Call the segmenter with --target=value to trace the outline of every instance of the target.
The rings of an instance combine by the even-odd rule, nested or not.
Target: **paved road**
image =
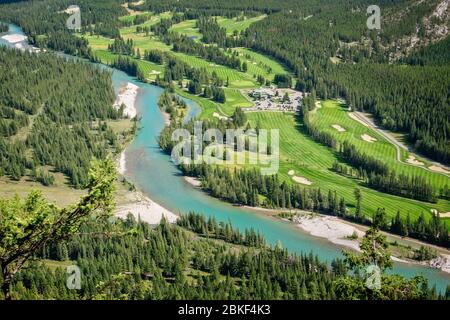
[[[450,175],[445,173],[438,172],[430,169],[428,167],[415,165],[407,162],[402,161],[401,156],[401,152],[400,148],[404,149],[413,155],[419,157],[415,154],[413,152],[410,147],[402,143],[396,139],[387,131],[383,129],[377,125],[369,118],[364,114],[360,112],[356,111],[353,113],[357,119],[364,123],[371,128],[381,135],[388,141],[393,144],[397,151],[397,160],[402,163],[408,165],[420,168],[430,172],[441,174],[445,176],[450,177]],[[419,156],[425,159],[429,162],[435,165],[442,167],[447,170],[449,170],[448,168],[441,164],[433,161],[422,156]]]

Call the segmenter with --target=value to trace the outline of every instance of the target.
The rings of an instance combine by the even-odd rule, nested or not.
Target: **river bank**
[[[366,231],[369,227],[348,221],[336,216],[331,216],[295,209],[271,209],[259,207],[243,206],[245,208],[263,214],[275,217],[293,223],[300,229],[315,237],[322,238],[342,248],[348,248],[360,252],[359,244]],[[437,251],[437,257],[431,260],[421,262],[404,256],[405,248],[401,250],[398,244],[396,248],[391,245],[392,253],[391,257],[393,261],[411,264],[427,266],[436,269],[438,269],[446,273],[450,273],[450,251],[445,248],[434,245],[411,238],[398,236],[387,232],[381,231],[387,238],[389,242],[395,244],[399,243],[402,247],[409,247],[413,250],[425,246]],[[184,180],[194,188],[201,189],[201,180],[195,177],[183,176]],[[287,213],[292,216],[291,220],[284,218],[280,218],[280,213]]]
[[[140,118],[140,129],[131,142],[127,145],[124,168],[127,177],[144,194],[172,212],[197,212],[224,222],[231,222],[233,226],[242,231],[252,228],[264,235],[269,244],[281,243],[283,247],[294,253],[301,254],[312,252],[323,262],[331,262],[333,258],[342,257],[340,247],[318,237],[314,237],[296,227],[294,224],[258,213],[243,207],[234,206],[211,197],[197,188],[190,187],[183,178],[179,170],[170,160],[170,156],[160,150],[156,140],[164,125],[164,120],[156,101],[164,89],[142,83],[118,70],[102,65],[101,66],[111,70],[113,75],[113,84],[117,91],[127,83],[131,82],[139,86],[139,94],[135,102]],[[430,285],[436,285],[439,292],[444,292],[449,282],[449,275],[432,268],[412,264],[396,263],[392,272],[409,278],[422,273],[429,281]],[[189,107],[187,120],[199,115],[202,111],[194,100],[184,99]],[[10,25],[10,34],[24,34],[18,26]],[[120,191],[119,197],[126,198],[127,192]],[[127,199],[118,199],[119,205],[126,203]],[[121,184],[121,190],[127,187]],[[0,43],[7,41],[0,39]]]
[[[127,85],[121,88],[120,89],[115,102],[114,102],[113,106],[116,110],[123,106],[123,115],[129,118],[134,118],[137,114],[137,112],[135,104],[137,97],[139,87],[131,82],[128,82]]]
[[[359,243],[365,232],[369,227],[351,222],[335,216],[329,216],[312,212],[299,210],[291,210],[271,209],[256,207],[245,207],[249,209],[268,215],[277,217],[292,223],[302,230],[316,237],[322,238],[341,247],[351,249],[355,251],[360,251],[359,247]],[[398,251],[391,247],[394,251],[391,257],[393,261],[405,263],[425,266],[440,270],[446,273],[450,273],[450,251],[445,248],[430,244],[411,238],[398,236],[387,232],[381,231],[387,238],[390,243],[397,243],[405,247],[410,247],[417,250],[421,246],[429,247],[437,252],[437,257],[431,260],[420,262],[416,260],[396,254]],[[288,212],[292,216],[292,219],[280,218],[279,214]]]
[[[159,224],[163,217],[170,223],[174,223],[178,218],[178,216],[169,210],[163,207],[139,191],[135,190],[132,191],[122,188],[120,195],[117,200],[117,205],[114,211],[114,216],[121,218],[126,218],[128,214],[132,214],[137,219],[152,225]],[[119,92],[113,107],[117,109],[123,106],[123,115],[129,118],[134,118],[138,113],[136,103],[137,97],[139,93],[139,86],[129,82],[126,85],[119,88]],[[124,151],[120,153],[117,162],[117,172],[124,178],[126,178],[127,166],[127,159],[126,152]]]

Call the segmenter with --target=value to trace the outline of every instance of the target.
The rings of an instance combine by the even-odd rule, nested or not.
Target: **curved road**
[[[353,114],[359,121],[371,128],[381,135],[395,147],[397,151],[397,160],[402,163],[408,165],[420,168],[430,172],[441,174],[445,176],[450,177],[450,175],[445,173],[435,171],[428,168],[428,167],[416,165],[406,162],[402,161],[401,156],[401,152],[400,148],[404,149],[413,155],[415,155],[408,146],[405,145],[393,137],[390,133],[376,125],[373,121],[364,114],[358,111],[354,111]],[[445,169],[445,170],[449,170],[448,168],[441,164],[428,159],[425,159],[431,163],[437,165]]]

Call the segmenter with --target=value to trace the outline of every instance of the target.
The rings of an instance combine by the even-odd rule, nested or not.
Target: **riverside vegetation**
[[[329,2],[320,0],[296,1],[230,1],[212,4],[206,0],[184,1],[149,1],[127,6],[142,13],[131,19],[120,0],[77,1],[83,11],[87,10],[80,35],[65,29],[66,14],[56,14],[71,4],[67,1],[44,0],[29,2],[27,6],[16,3],[0,6],[0,19],[21,25],[33,44],[108,63],[144,81],[151,80],[176,92],[200,101],[209,124],[222,128],[248,126],[238,106],[249,105],[238,89],[274,84],[281,88],[293,86],[318,98],[344,97],[352,109],[371,111],[382,126],[405,133],[407,139],[415,148],[429,157],[448,164],[448,83],[437,79],[448,79],[448,41],[444,40],[430,46],[425,45],[409,55],[398,51],[392,44],[402,37],[414,35],[413,23],[432,13],[438,1],[419,2],[416,6],[414,1],[382,2],[388,9],[385,17],[392,20],[381,34],[365,30],[365,9],[370,1]],[[216,196],[235,203],[276,207],[294,207],[334,214],[379,228],[448,246],[448,227],[439,216],[429,214],[429,203],[436,202],[437,208],[448,208],[448,193],[437,194],[436,186],[443,189],[445,185],[437,180],[393,175],[393,169],[354,148],[350,143],[337,149],[342,157],[335,165],[328,164],[326,177],[338,190],[316,187],[302,188],[287,181],[285,173],[267,179],[250,170],[232,170],[202,166],[198,168],[182,167],[186,173],[200,175],[206,189]],[[105,120],[117,119],[120,113],[111,109],[113,94],[108,73],[75,64],[84,76],[79,79],[103,79],[90,89],[79,83],[74,87],[87,93],[88,99],[72,105],[57,97],[44,101],[48,94],[45,88],[36,88],[31,102],[16,95],[1,104],[2,156],[8,157],[2,164],[3,173],[13,179],[19,179],[25,174],[45,184],[51,184],[53,178],[47,167],[66,174],[73,186],[80,187],[88,181],[87,170],[89,159],[93,156],[104,158],[109,150],[116,148],[117,138]],[[389,292],[374,296],[361,287],[362,279],[351,279],[317,282],[311,289],[307,283],[295,294],[275,280],[273,284],[265,278],[261,286],[268,283],[272,288],[249,294],[245,297],[374,298],[411,298],[437,297],[432,291],[410,289],[412,296],[401,296],[396,285],[418,288],[419,279],[411,282],[397,278],[389,278]],[[125,268],[114,266],[109,278],[97,286],[97,278],[89,283],[90,292],[85,297],[106,297],[104,293],[119,288],[111,298],[151,297],[149,287],[161,288],[159,297],[172,297],[179,290],[186,297],[193,297],[196,293],[183,291],[182,286],[197,277],[187,275],[185,281],[177,282],[180,273],[156,271],[157,284],[131,270],[131,263]],[[24,53],[10,58],[6,49],[4,61],[23,63],[33,70],[52,85],[61,60],[45,55],[39,58],[49,72],[48,78],[35,68],[35,57]],[[287,130],[296,129],[287,115],[249,115],[249,126],[257,129],[279,120]],[[327,150],[309,141],[304,144],[319,147],[328,156],[337,144],[306,122],[304,107],[298,121],[301,127],[305,123],[313,139],[333,142]],[[25,280],[18,283],[18,297],[43,296],[36,284],[32,290]],[[184,34],[180,24],[193,20],[200,37],[196,38]],[[50,251],[43,251],[33,255],[40,260],[34,270],[40,273],[42,258],[55,258]],[[344,175],[344,166],[357,171],[358,185]],[[214,111],[232,117],[233,121],[217,122],[211,119]],[[74,145],[66,150],[53,138],[59,134]],[[144,226],[129,219],[130,228],[116,225],[124,233]],[[421,25],[418,32],[419,43],[426,39],[428,26]],[[63,261],[67,256],[63,244],[53,247]],[[20,77],[35,81],[34,74],[20,68]],[[363,289],[352,297],[343,295],[349,287]],[[75,63],[63,63],[67,80]],[[398,19],[398,11],[414,8],[408,16]],[[176,227],[164,225],[159,229],[183,233]],[[224,285],[219,281],[205,286],[209,290]],[[239,278],[236,282],[240,289],[249,283]],[[58,92],[68,91],[69,86],[66,80]],[[379,206],[379,199],[386,199],[386,211]],[[228,275],[220,272],[211,274],[219,279]],[[197,283],[201,289],[209,273]],[[139,285],[130,284],[130,275],[138,281]],[[397,212],[397,205],[412,213]],[[250,63],[254,57],[266,64]],[[19,78],[15,79],[13,89],[18,89]],[[297,130],[296,137],[303,137],[304,133]],[[287,74],[279,62],[292,72]],[[323,287],[332,290],[322,295]],[[236,288],[228,285],[222,292]],[[334,262],[336,268],[346,263]],[[437,19],[431,22],[436,25],[442,22]],[[73,293],[60,293],[68,298]],[[172,286],[174,276],[178,286]],[[75,155],[67,151],[78,150]],[[355,213],[350,211],[355,203]],[[214,294],[205,290],[202,294]]]
[[[112,161],[108,160],[102,163],[95,163],[90,173],[89,192],[76,206],[60,209],[47,202],[35,191],[25,199],[0,200],[0,209],[4,218],[0,224],[0,261],[3,275],[0,280],[5,299],[223,299],[441,299],[448,298],[449,289],[445,295],[437,294],[434,289],[429,289],[425,280],[420,276],[407,280],[397,275],[383,274],[381,278],[382,288],[373,290],[364,286],[365,278],[358,270],[371,263],[376,263],[383,271],[392,266],[385,237],[379,234],[376,223],[366,234],[361,244],[362,254],[345,253],[345,260],[334,260],[331,269],[316,258],[313,254],[293,255],[278,246],[272,248],[267,246],[262,236],[251,230],[240,233],[229,224],[217,223],[212,217],[207,220],[202,216],[192,213],[181,217],[175,225],[169,225],[164,220],[155,228],[134,219],[132,215],[123,220],[107,220],[113,202],[115,173]],[[79,266],[83,275],[80,290],[68,290],[65,285],[66,275],[64,266],[74,263]]]

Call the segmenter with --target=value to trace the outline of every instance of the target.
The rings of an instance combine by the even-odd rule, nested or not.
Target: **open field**
[[[340,175],[330,170],[332,165],[337,159],[336,154],[326,146],[316,143],[303,131],[302,126],[297,123],[294,115],[277,112],[256,112],[246,114],[254,127],[258,121],[263,129],[280,129],[280,167],[279,174],[281,179],[294,183],[292,179],[292,174],[306,179],[311,182],[311,187],[320,187],[325,194],[330,190],[336,190],[339,195],[344,197],[349,210],[353,213],[355,202],[353,192],[355,188],[361,188],[363,196],[362,206],[365,214],[370,216],[378,208],[385,208],[389,217],[394,216],[399,209],[404,219],[408,211],[414,219],[423,212],[427,217],[431,216],[430,209],[434,208],[441,212],[446,212],[450,210],[450,202],[441,200],[436,204],[431,204],[381,193],[365,187],[358,180]]]
[[[385,163],[393,170],[397,173],[403,173],[407,175],[414,175],[424,177],[438,190],[446,185],[450,185],[450,179],[445,175],[425,170],[422,166],[413,165],[397,161],[397,151],[394,145],[374,130],[349,117],[346,106],[336,101],[327,100],[322,103],[322,107],[315,112],[311,113],[313,123],[319,127],[321,131],[327,132],[333,135],[338,141],[342,142],[346,140],[350,142],[354,145],[361,151]],[[341,126],[345,130],[344,132],[334,129],[333,125]],[[377,140],[369,142],[363,139],[369,136]],[[403,150],[402,158],[408,158],[407,151]]]
[[[234,31],[240,32],[246,29],[253,23],[261,20],[265,18],[267,16],[265,15],[261,15],[255,17],[249,18],[245,18],[245,19],[241,21],[237,21],[237,18],[233,18],[231,19],[223,17],[218,17],[218,23],[219,25],[227,30],[227,34],[229,35],[233,34]]]

